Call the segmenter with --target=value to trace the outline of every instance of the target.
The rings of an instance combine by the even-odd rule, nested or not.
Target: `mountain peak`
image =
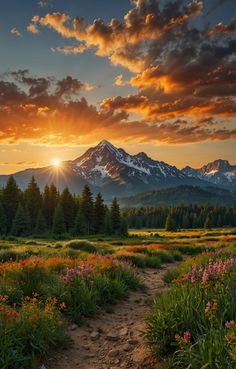
[[[104,139],[105,140],[100,141],[98,145],[96,146],[99,147],[103,146],[115,148],[115,146],[113,145],[108,141]]]
[[[222,172],[222,173],[230,171],[233,169],[232,165],[230,164],[228,160],[219,159],[209,163],[201,168],[201,172],[206,173],[215,173]]]

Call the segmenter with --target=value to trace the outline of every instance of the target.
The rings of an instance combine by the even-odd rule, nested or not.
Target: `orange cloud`
[[[37,34],[44,26],[58,33],[64,39],[73,40],[75,44],[51,49],[66,54],[80,54],[90,48],[99,56],[108,58],[112,65],[122,66],[134,74],[128,82],[120,74],[115,80],[115,86],[132,85],[138,92],[127,96],[108,97],[101,102],[100,109],[90,104],[83,98],[78,96],[82,91],[93,87],[69,76],[60,81],[53,80],[49,78],[31,78],[22,71],[14,76],[16,80],[15,84],[0,82],[0,92],[3,88],[4,103],[0,105],[0,113],[7,123],[2,130],[0,137],[37,139],[49,143],[77,142],[81,140],[88,143],[104,138],[128,140],[132,138],[139,142],[154,140],[166,143],[176,143],[197,142],[207,140],[224,140],[235,137],[236,95],[236,75],[235,60],[236,54],[235,19],[226,26],[220,23],[211,29],[199,27],[197,22],[191,22],[192,17],[202,16],[203,3],[198,0],[191,0],[187,6],[183,1],[168,1],[160,3],[155,0],[133,0],[131,9],[125,15],[122,20],[112,19],[109,23],[99,18],[86,25],[84,18],[71,18],[65,13],[49,13],[42,17],[33,16],[28,30]],[[210,8],[210,12],[226,0],[217,0]],[[134,113],[140,115],[140,121],[133,120]],[[24,92],[27,85],[29,92]]]
[[[138,54],[138,50],[134,52],[134,46],[142,48],[142,43],[146,41],[156,40],[176,27],[180,26],[187,22],[189,18],[199,16],[202,11],[203,5],[201,1],[194,0],[186,6],[177,3],[160,10],[158,3],[154,1],[140,0],[133,0],[133,7],[124,17],[123,22],[113,18],[109,24],[105,23],[102,19],[95,19],[92,24],[85,25],[83,18],[77,17],[71,20],[68,15],[61,13],[49,13],[42,17],[34,16],[30,25],[37,26],[46,26],[57,32],[64,38],[73,38],[79,42],[79,49],[86,48],[96,48],[96,54],[100,56],[108,56],[114,65],[121,65],[128,68],[132,71],[141,71],[145,64]]]
[[[223,140],[236,137],[236,129],[219,128],[219,123],[211,118],[198,120],[195,116],[192,120],[178,119],[173,119],[174,115],[166,105],[159,106],[151,105],[146,96],[130,95],[126,98],[116,98],[110,107],[110,100],[104,101],[102,109],[97,109],[94,105],[89,105],[85,98],[74,97],[76,93],[83,89],[83,83],[68,76],[59,81],[51,78],[32,77],[27,70],[8,73],[9,78],[13,78],[15,82],[0,81],[0,118],[1,122],[0,131],[0,141],[4,142],[13,143],[24,140],[51,145],[59,145],[88,144],[103,138],[126,141],[133,140],[140,142],[159,142],[176,144],[180,143],[195,142],[206,140]],[[140,109],[148,119],[137,121],[131,120],[125,110],[136,111]],[[211,108],[201,107],[205,109],[205,114],[209,111],[218,110],[217,115],[225,109],[221,101],[217,101]],[[160,119],[152,120],[152,116],[158,115],[169,118],[164,122]],[[231,104],[226,99],[223,104]],[[114,110],[123,110],[117,112]]]
[[[223,23],[219,23],[209,31],[209,35],[211,36],[220,35],[220,34],[225,35],[223,34],[230,35],[236,33],[236,19],[232,19],[228,25],[224,25]]]

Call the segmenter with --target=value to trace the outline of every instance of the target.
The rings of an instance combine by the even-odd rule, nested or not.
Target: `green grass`
[[[137,279],[135,267],[144,268],[160,268],[163,263],[173,263],[189,256],[182,264],[165,275],[165,280],[169,283],[189,271],[194,263],[203,264],[207,263],[210,249],[212,259],[220,255],[224,259],[227,253],[235,253],[236,238],[233,230],[228,230],[212,231],[199,230],[170,233],[157,230],[136,234],[124,238],[118,237],[91,236],[86,238],[57,240],[50,238],[24,238],[6,237],[0,241],[0,332],[2,339],[0,347],[0,369],[33,369],[37,367],[37,358],[46,355],[52,349],[66,346],[68,342],[62,322],[65,318],[80,324],[86,321],[87,317],[96,317],[101,312],[113,313],[116,301],[125,298],[130,290],[142,287]],[[158,299],[154,309],[161,312],[160,316],[154,312],[152,324],[159,327],[153,334],[151,346],[154,354],[163,357],[170,357],[170,367],[181,369],[188,362],[193,362],[191,369],[199,369],[201,362],[194,363],[192,356],[202,357],[200,353],[212,349],[213,353],[224,346],[219,332],[214,336],[213,331],[209,330],[214,351],[204,339],[204,335],[200,337],[196,325],[201,326],[203,310],[196,311],[200,301],[206,302],[206,299],[222,295],[200,296],[197,292],[181,291],[175,287]],[[184,330],[192,328],[196,345],[191,348],[191,355],[181,351],[180,355],[168,355],[182,349],[173,338],[174,333],[182,334]],[[234,282],[223,286],[228,305],[224,310],[224,319],[231,319],[234,315],[232,305],[234,301]],[[72,279],[65,280],[65,276],[72,274],[76,271]],[[190,327],[190,319],[194,319],[194,325]],[[188,295],[192,297],[192,303],[187,299]],[[218,337],[218,341],[213,343],[214,337]],[[226,359],[230,362],[227,349]],[[82,272],[85,268],[85,278]],[[7,295],[6,302],[3,298]],[[229,365],[226,369],[232,369]]]
[[[164,360],[168,363],[167,367],[174,369],[192,369],[207,368],[211,369],[222,368],[231,369],[235,368],[236,360],[235,352],[236,347],[234,338],[236,333],[236,326],[233,322],[230,329],[226,328],[227,322],[236,320],[236,275],[234,267],[230,267],[227,272],[214,272],[212,279],[206,280],[205,281],[203,271],[210,261],[215,262],[220,260],[225,261],[229,259],[231,254],[226,247],[225,251],[219,250],[215,253],[211,253],[200,255],[194,258],[187,260],[179,267],[166,274],[165,280],[169,282],[180,277],[182,278],[173,284],[169,290],[158,296],[147,319],[147,324],[146,339],[154,356],[159,360]],[[190,272],[193,265],[196,265],[199,271],[201,279],[186,280],[181,277]]]

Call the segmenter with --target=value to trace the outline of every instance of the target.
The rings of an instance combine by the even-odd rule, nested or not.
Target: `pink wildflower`
[[[191,333],[189,331],[185,331],[187,332],[184,332],[183,337],[185,341],[190,342],[191,338]]]
[[[229,321],[228,320],[225,324],[225,326],[228,330],[229,329],[235,326],[235,321],[233,320]]]

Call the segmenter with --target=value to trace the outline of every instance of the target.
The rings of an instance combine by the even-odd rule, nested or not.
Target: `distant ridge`
[[[211,187],[202,188],[193,186],[177,186],[179,187],[158,190],[154,191],[147,192],[135,195],[131,197],[120,199],[120,203],[122,207],[135,207],[148,206],[148,207],[160,205],[167,205],[194,204],[198,204],[227,205],[236,204],[236,194],[232,194],[230,191],[218,189]]]

